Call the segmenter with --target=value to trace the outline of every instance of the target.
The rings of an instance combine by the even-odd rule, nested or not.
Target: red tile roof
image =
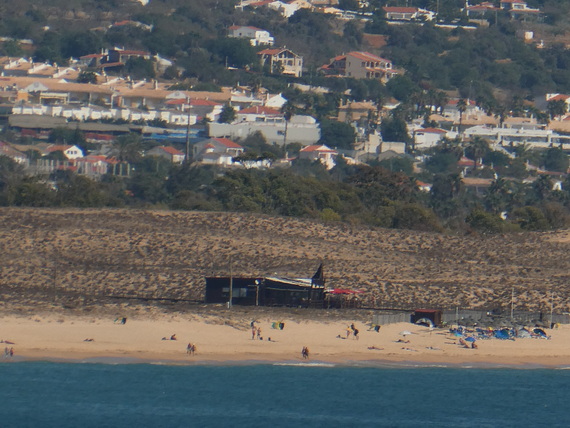
[[[167,146],[159,146],[157,148],[162,150],[167,153],[171,155],[175,155],[184,156],[184,153],[178,150],[173,147]]]
[[[221,103],[210,100],[198,99],[191,99],[190,101],[190,105],[195,106],[213,106],[222,105]]]
[[[415,13],[419,10],[417,8],[409,7],[383,7],[383,11],[390,13]]]
[[[243,148],[242,146],[238,144],[227,138],[214,138],[212,139],[227,147],[228,148]]]
[[[569,95],[559,94],[555,96],[548,99],[547,101],[558,101],[560,100],[565,101],[569,99],[570,97]]]
[[[333,153],[337,153],[336,151],[331,149],[324,145],[309,145],[311,146],[307,146],[300,150],[302,152],[314,152]]]
[[[166,103],[164,104],[171,105],[181,105],[186,104],[187,101],[184,99],[173,99],[166,101]]]
[[[51,145],[53,146],[48,146],[46,149],[46,151],[50,152],[59,151],[65,151],[71,148],[73,146],[69,145]]]
[[[424,129],[419,129],[415,131],[418,132],[431,133],[444,134],[448,132],[444,130],[436,128],[422,128]]]
[[[253,114],[274,115],[282,115],[282,113],[278,110],[263,106],[253,106],[255,107],[250,107],[239,111],[238,114]]]
[[[106,55],[100,54],[88,54],[90,55],[81,56],[80,59],[100,58],[104,57]]]
[[[273,48],[275,49],[265,49],[261,51],[260,51],[256,54],[260,55],[264,54],[265,55],[273,55],[277,54],[283,50],[284,49],[277,48]]]
[[[354,57],[365,61],[382,62],[386,62],[390,63],[391,61],[380,57],[376,55],[372,54],[368,52],[350,52],[346,55],[348,56],[349,55]]]
[[[460,100],[454,99],[456,100],[450,100],[448,101],[448,105],[457,105],[459,101]],[[474,106],[476,105],[476,102],[473,100],[465,100],[467,105]]]

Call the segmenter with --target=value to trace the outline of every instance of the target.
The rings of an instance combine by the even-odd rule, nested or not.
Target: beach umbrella
[[[412,334],[411,332],[406,330],[407,331],[403,331],[399,333],[401,335],[405,337],[406,335],[410,335]]]
[[[470,337],[466,337],[465,340],[468,342],[474,342],[477,340],[473,337],[469,336]]]

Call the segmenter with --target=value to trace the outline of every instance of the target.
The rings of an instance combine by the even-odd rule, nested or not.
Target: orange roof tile
[[[282,113],[278,110],[263,106],[253,106],[255,107],[250,107],[239,111],[238,114],[253,114],[274,115],[282,115]]]
[[[243,148],[242,146],[238,144],[227,138],[214,138],[212,139],[227,147],[228,148]]]
[[[174,155],[184,155],[184,153],[178,150],[173,147],[167,146],[159,146],[158,149],[160,149],[169,154]]]

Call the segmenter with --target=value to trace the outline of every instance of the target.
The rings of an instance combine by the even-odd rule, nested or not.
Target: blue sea
[[[0,427],[329,427],[569,427],[567,394],[570,383],[570,370],[552,369],[356,367],[321,365],[261,365],[213,366],[209,365],[181,366],[142,364],[120,364],[13,362],[0,365]]]

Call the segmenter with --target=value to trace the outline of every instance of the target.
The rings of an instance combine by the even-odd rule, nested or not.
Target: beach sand
[[[11,358],[0,358],[2,362],[37,360],[52,361],[143,362],[173,364],[234,364],[258,362],[267,363],[302,363],[301,348],[306,345],[310,351],[309,363],[322,362],[339,364],[458,365],[476,365],[496,367],[513,366],[540,366],[549,367],[570,365],[570,325],[547,331],[552,339],[477,340],[478,349],[465,349],[444,329],[435,329],[403,323],[382,326],[379,332],[368,330],[371,326],[359,321],[353,322],[359,331],[359,339],[345,338],[350,320],[326,321],[258,318],[256,325],[262,329],[262,340],[251,338],[250,320],[230,318],[223,316],[171,314],[164,314],[128,318],[126,324],[116,323],[112,316],[100,316],[57,314],[42,314],[31,316],[7,315],[1,318],[0,339],[14,343],[0,345],[13,348],[16,354]],[[186,346],[190,342],[198,347],[194,356],[187,355]],[[284,330],[272,329],[272,322],[284,321]],[[178,340],[161,340],[175,334]],[[410,331],[410,335],[400,335],[404,331]]]

